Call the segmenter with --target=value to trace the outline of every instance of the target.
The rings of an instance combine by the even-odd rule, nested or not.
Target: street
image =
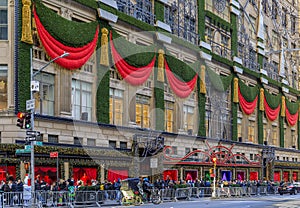
[[[189,201],[165,202],[158,205],[150,204],[144,204],[139,207],[146,208],[180,208],[184,207],[193,208],[199,208],[199,207],[203,208],[207,207],[208,208],[222,208],[226,207],[235,208],[281,208],[285,207],[288,208],[296,208],[300,207],[300,194],[296,195],[282,195],[284,196],[277,195],[261,196],[238,198],[211,199],[210,198],[198,199],[193,199]],[[135,206],[112,206],[112,208],[131,207],[137,207]]]

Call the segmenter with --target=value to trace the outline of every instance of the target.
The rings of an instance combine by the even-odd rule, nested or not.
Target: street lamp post
[[[32,82],[34,81],[34,77],[57,59],[65,57],[69,55],[69,53],[65,52],[62,55],[58,56],[51,60],[34,73],[33,72],[33,52],[31,47],[30,52],[30,97],[31,101],[33,99],[33,95]],[[32,205],[36,204],[35,203],[35,199],[34,195],[35,191],[35,177],[34,166],[35,168],[34,161],[34,141],[31,141],[31,163],[30,161],[31,167],[31,195]],[[33,132],[34,128],[34,118],[35,108],[34,106],[31,110],[31,129]]]
[[[214,172],[213,183],[213,188],[212,197],[215,198],[216,196],[216,166],[217,158],[215,157],[213,157],[212,160],[214,168],[213,171],[214,171],[213,174]]]

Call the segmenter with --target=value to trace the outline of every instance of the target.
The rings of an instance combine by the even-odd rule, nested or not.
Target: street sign
[[[34,141],[34,144],[38,146],[43,146],[43,142],[41,141]]]
[[[50,158],[54,158],[58,157],[58,152],[50,152]]]
[[[31,91],[34,92],[38,92],[39,90],[39,81],[31,81]]]
[[[34,137],[25,137],[25,141],[35,141],[37,139]]]
[[[16,154],[20,154],[29,153],[32,151],[29,149],[16,149]]]
[[[26,110],[31,110],[35,108],[35,99],[30,99],[32,100],[26,100]]]
[[[25,145],[25,150],[30,150],[31,149],[31,145]]]
[[[38,131],[27,130],[26,133],[27,136],[36,137],[36,136],[40,136],[40,132]]]

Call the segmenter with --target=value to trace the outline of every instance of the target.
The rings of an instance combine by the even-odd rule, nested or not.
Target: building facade
[[[26,130],[16,126],[18,112],[26,112],[26,103],[32,91],[35,106],[34,129],[42,134],[37,139],[43,142],[42,146],[35,145],[36,174],[48,180],[55,180],[57,170],[60,178],[79,178],[88,173],[88,179],[108,180],[145,175],[153,177],[170,177],[174,180],[210,177],[209,172],[213,165],[212,158],[217,157],[217,178],[225,180],[241,179],[246,180],[270,179],[276,181],[297,181],[299,177],[300,156],[299,125],[299,64],[297,59],[299,47],[298,1],[256,0],[252,1],[236,0],[117,0],[81,1],[21,0],[13,1],[1,0],[0,5],[1,18],[0,27],[0,103],[1,173],[3,177],[10,175],[22,178],[28,171],[29,154],[16,151],[25,147]],[[32,67],[35,80],[39,82],[39,87],[33,90],[30,81]],[[59,169],[56,168],[56,159],[48,156],[55,151],[59,152]],[[69,55],[48,64],[65,52]]]

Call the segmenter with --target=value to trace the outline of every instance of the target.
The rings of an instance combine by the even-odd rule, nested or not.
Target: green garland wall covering
[[[124,60],[131,65],[137,67],[145,66],[145,65],[149,64],[155,55],[157,46],[153,44],[149,46],[142,46],[132,43],[128,41],[127,40],[112,29],[113,39],[114,45],[118,52]]]
[[[154,3],[154,7],[155,11],[154,12],[156,19],[156,20],[160,20],[160,21],[164,22],[164,5],[163,3],[156,0]]]
[[[235,14],[231,13],[230,16],[232,28],[231,33],[231,49],[233,53],[233,56],[237,56],[237,50],[238,46],[237,48],[238,43],[237,26],[237,18]]]
[[[263,144],[263,118],[264,112],[259,110],[260,96],[258,96],[257,118],[257,123],[258,139],[258,144]],[[262,87],[261,84],[258,84],[258,88],[260,89]]]
[[[173,56],[165,54],[165,58],[172,72],[178,76],[176,77],[180,77],[183,81],[187,82],[191,80],[195,75],[198,69],[194,69],[189,65]]]
[[[109,67],[103,66],[97,63],[98,67],[97,73],[98,79],[98,84],[96,98],[97,96],[96,107],[96,111],[97,121],[98,123],[102,123],[109,124],[109,90],[110,76],[110,72]],[[97,58],[98,61],[101,58]],[[98,54],[97,57],[99,57]]]
[[[241,93],[247,102],[253,102],[257,95],[258,95],[259,89],[257,85],[253,87],[249,86],[247,86],[244,82],[239,79],[239,88],[241,92]]]
[[[232,140],[237,142],[238,138],[237,122],[238,116],[238,103],[235,103],[233,102],[234,92],[235,91],[231,90],[231,105],[232,121]],[[231,89],[234,89],[234,82],[231,82]]]
[[[273,95],[269,93],[267,89],[265,89],[264,92],[265,97],[267,102],[269,106],[273,109],[277,108],[279,104],[280,105],[281,103],[281,98],[282,94],[280,93],[277,95]]]
[[[49,33],[57,40],[65,45],[75,47],[80,47],[85,45],[93,40],[96,29],[98,22],[96,21],[89,23],[84,23],[80,22],[70,21],[62,17],[53,11],[42,4],[39,0],[35,0],[36,10],[42,23]]]
[[[227,31],[230,31],[231,27],[230,23],[229,23],[220,17],[211,12],[206,10],[205,12],[205,16],[206,16],[212,19],[212,23],[217,26]],[[203,12],[202,10],[201,12]]]
[[[208,67],[206,67],[206,71],[208,75],[209,79],[212,84],[213,87],[217,90],[222,92],[226,91],[229,87],[231,83],[233,78],[233,74],[232,74],[228,76],[224,76],[216,74],[215,72]]]
[[[86,6],[92,8],[97,9],[98,5],[97,6],[97,1],[93,0],[74,0],[72,1],[78,2],[78,3]]]
[[[157,68],[158,61],[156,60],[154,71],[154,80],[155,78],[154,85],[154,93],[155,111],[155,129],[160,131],[164,131],[165,129],[164,125],[165,123],[165,116],[164,93],[164,83],[157,80],[158,66]],[[166,81],[166,78],[165,79]]]
[[[22,1],[19,1],[19,9],[20,7],[19,16],[19,20],[18,20],[20,25],[18,28],[19,39],[18,41],[19,43],[18,48],[19,52],[18,61],[18,67],[17,71],[18,75],[18,79],[16,84],[18,85],[18,90],[17,94],[18,94],[16,102],[17,106],[16,107],[16,111],[26,111],[26,100],[30,100],[30,51],[31,45],[23,42],[21,42],[22,26]]]
[[[201,94],[200,91],[200,80],[199,76],[197,81],[198,93],[198,105],[199,117],[199,121],[198,136],[203,136],[203,137],[207,136],[206,134],[205,121],[205,117],[206,111],[205,113],[206,96],[205,94]]]
[[[280,147],[284,147],[284,120],[285,118],[281,116],[279,116],[279,127],[280,141]]]
[[[205,11],[205,0],[198,0],[198,23],[204,23],[205,21],[205,12],[202,11]],[[205,41],[205,24],[198,24],[198,34],[200,37],[201,41]]]
[[[300,102],[291,102],[287,99],[285,99],[286,103],[286,106],[290,113],[291,114],[293,115],[294,114],[298,111],[299,103]]]

